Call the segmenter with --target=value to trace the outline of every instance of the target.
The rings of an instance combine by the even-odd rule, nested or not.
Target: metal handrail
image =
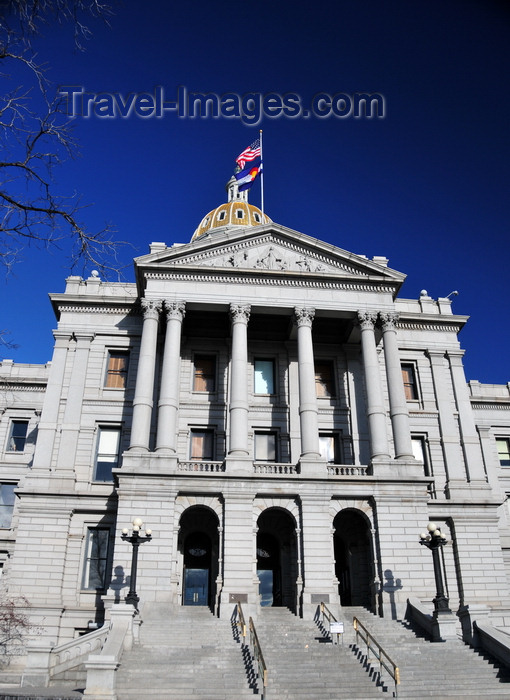
[[[237,617],[237,626],[240,627],[240,633],[243,638],[243,643],[244,645],[247,633],[247,629],[245,620],[241,605],[242,604],[238,601],[236,605]]]
[[[379,662],[379,676],[381,677],[383,668],[389,673],[395,684],[395,697],[398,697],[398,686],[400,683],[400,671],[398,667],[380,645],[358,618],[353,617],[353,625],[356,632],[356,643],[358,646],[358,638],[360,637],[367,647],[367,662],[369,658],[369,652],[372,651]]]
[[[253,651],[254,658],[257,663],[259,677],[262,679],[262,691],[261,696],[262,700],[266,697],[267,692],[268,672],[255,628],[252,617],[249,618],[250,641]]]
[[[331,625],[331,622],[337,622],[336,618],[323,601],[322,603],[321,601],[320,606],[322,615],[324,620],[325,617]]]

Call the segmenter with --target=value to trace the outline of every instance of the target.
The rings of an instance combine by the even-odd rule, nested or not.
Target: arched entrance
[[[335,573],[339,583],[339,593],[342,606],[363,606],[371,610],[375,607],[371,592],[371,585],[374,578],[371,539],[369,524],[364,515],[353,509],[346,509],[338,513],[334,521],[334,539]]]
[[[277,508],[269,508],[262,513],[258,520],[257,547],[257,573],[259,580],[259,592],[261,599],[261,607],[288,607],[291,611],[296,612],[297,602],[296,582],[298,577],[297,554],[297,547],[294,518],[287,512]]]
[[[218,547],[219,543],[218,528],[218,519],[215,513],[207,508],[200,506],[194,506],[186,510],[181,517],[179,535],[179,550],[183,556],[182,605],[207,606],[214,610],[216,590],[216,580],[218,573]]]

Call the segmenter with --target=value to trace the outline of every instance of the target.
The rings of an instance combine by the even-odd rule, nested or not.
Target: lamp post
[[[433,601],[434,605],[434,611],[433,616],[437,619],[438,615],[445,614],[451,614],[448,599],[445,594],[441,570],[441,564],[439,554],[439,550],[447,543],[447,538],[433,522],[429,522],[427,526],[427,532],[420,533],[420,545],[424,545],[431,550],[432,554],[436,587],[436,596]]]
[[[130,535],[128,527],[122,530],[121,540],[131,542],[132,548],[131,575],[130,576],[130,588],[125,600],[127,604],[132,604],[137,611],[138,609],[139,597],[136,592],[137,565],[138,563],[138,549],[140,544],[152,540],[152,533],[150,529],[145,529],[145,536],[140,536],[140,531],[143,525],[142,519],[137,517],[132,520],[132,532]]]

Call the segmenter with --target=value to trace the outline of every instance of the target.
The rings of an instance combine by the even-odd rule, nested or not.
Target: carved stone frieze
[[[313,251],[307,247],[296,242],[279,240],[268,235],[252,240],[245,240],[231,245],[198,252],[191,255],[167,262],[171,267],[184,265],[244,269],[251,269],[316,273],[337,273],[341,271],[349,275],[364,276],[363,272],[346,262],[319,251]]]

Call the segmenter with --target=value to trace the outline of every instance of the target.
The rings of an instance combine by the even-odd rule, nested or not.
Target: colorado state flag
[[[239,191],[244,191],[249,189],[259,174],[262,170],[262,163],[260,163],[259,166],[254,166],[250,168],[244,169],[234,175],[237,181]]]

